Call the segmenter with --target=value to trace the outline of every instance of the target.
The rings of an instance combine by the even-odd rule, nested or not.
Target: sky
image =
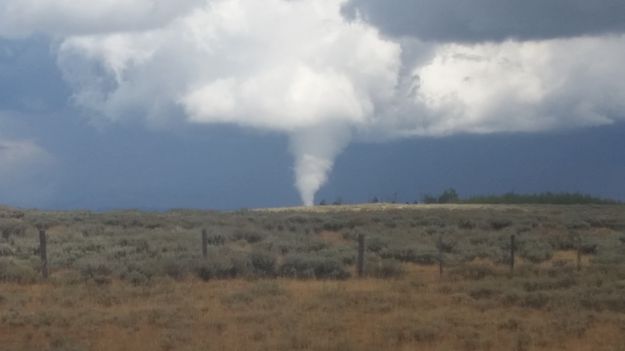
[[[618,0],[554,0],[550,1],[452,0],[181,0],[102,0],[90,4],[67,0],[0,0],[0,203],[28,208],[104,210],[118,208],[164,209],[177,208],[229,209],[305,205],[326,201],[364,202],[374,198],[411,202],[453,186],[463,196],[494,193],[558,191],[581,192],[625,201],[625,2]]]

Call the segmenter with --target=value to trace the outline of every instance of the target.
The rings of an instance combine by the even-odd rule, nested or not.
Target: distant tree
[[[511,192],[501,195],[475,196],[465,200],[462,202],[469,203],[507,204],[559,204],[563,205],[570,204],[619,204],[620,202],[616,200],[596,197],[590,195],[578,193],[553,193],[549,192],[534,194],[518,194]]]
[[[425,194],[422,199],[422,202],[426,204],[431,204],[438,203],[438,199],[435,197],[431,195],[427,194]]]
[[[373,204],[378,203],[379,203],[379,200],[377,196],[374,196],[370,201],[370,203],[375,203]]]
[[[333,203],[333,205],[342,205],[343,203],[343,201],[341,197],[338,197]]]
[[[454,188],[450,188],[446,190],[438,197],[438,203],[444,204],[449,203],[453,203],[458,202],[459,198],[458,194],[457,193]]]
[[[326,200],[324,199],[322,199],[319,203],[320,206],[326,206],[327,204]]]

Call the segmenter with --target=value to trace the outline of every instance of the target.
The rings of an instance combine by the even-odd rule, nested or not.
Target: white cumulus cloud
[[[414,103],[421,106],[423,119],[416,118],[415,132],[429,134],[449,134],[461,132],[487,133],[516,131],[528,132],[610,124],[625,119],[625,70],[620,63],[625,59],[625,36],[605,36],[520,42],[512,41],[471,45],[449,44],[439,46],[429,62],[415,67],[413,74],[415,78]]]

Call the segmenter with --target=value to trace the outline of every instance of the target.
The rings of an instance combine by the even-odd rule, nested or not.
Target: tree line
[[[437,195],[426,194],[422,196],[420,200],[413,201],[414,204],[420,203],[429,204],[530,204],[551,204],[562,205],[585,204],[622,204],[622,202],[617,200],[590,195],[577,192],[546,192],[527,194],[519,194],[514,192],[510,192],[499,195],[495,194],[491,195],[478,195],[465,198],[461,198],[458,193],[454,188],[449,188]],[[395,193],[390,200],[384,200],[376,196],[367,201],[370,203],[379,203],[383,202],[394,203],[398,203],[398,197]],[[321,200],[319,205],[341,205],[345,203],[341,197],[332,202],[329,202],[325,200]]]

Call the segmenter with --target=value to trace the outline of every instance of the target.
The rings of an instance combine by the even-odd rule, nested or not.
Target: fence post
[[[359,234],[358,237],[358,249],[357,268],[357,272],[359,277],[363,277],[364,273],[364,265],[365,243],[365,237],[363,234]]]
[[[515,259],[515,236],[516,235],[512,234],[510,240],[510,273],[513,274],[514,274]]]
[[[206,229],[202,229],[202,252],[203,258],[206,258],[208,253],[207,249],[208,243],[208,238]]]
[[[577,244],[577,271],[580,272],[581,270],[582,253],[581,242],[581,237],[578,237]]]
[[[39,237],[40,245],[39,249],[41,261],[41,270],[42,276],[44,280],[47,280],[49,275],[48,269],[47,248],[47,238],[45,229],[40,229],[39,232]]]
[[[438,251],[439,271],[439,277],[442,277],[443,273],[443,245],[442,236],[439,236],[438,241]]]

